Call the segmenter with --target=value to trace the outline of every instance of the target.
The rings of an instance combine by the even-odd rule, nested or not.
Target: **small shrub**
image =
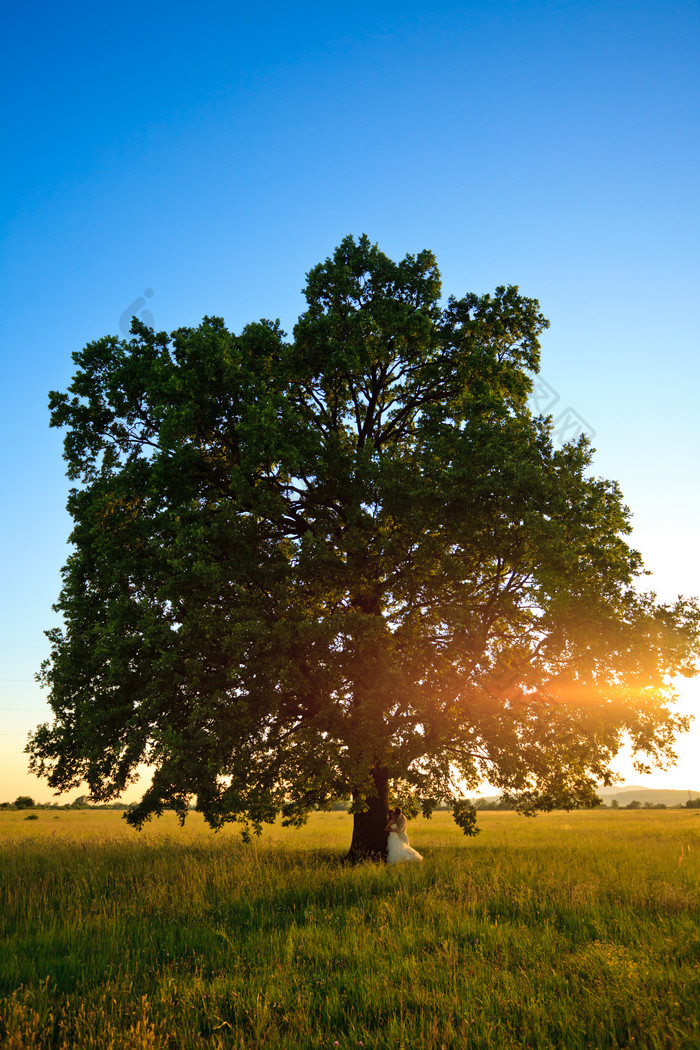
[[[28,815],[23,819],[28,820],[38,820],[39,818],[37,814],[32,813]]]

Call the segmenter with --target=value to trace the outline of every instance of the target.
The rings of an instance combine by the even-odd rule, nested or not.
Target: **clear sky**
[[[617,479],[634,514],[634,541],[652,574],[647,583],[663,598],[700,593],[698,477],[700,360],[698,331],[700,120],[700,8],[696,2],[496,0],[454,3],[251,4],[158,2],[107,6],[69,2],[14,5],[7,17],[1,75],[6,96],[2,182],[1,446],[3,487],[0,634],[0,801],[25,793],[48,800],[51,791],[26,774],[25,734],[49,713],[33,675],[43,657],[69,531],[60,433],[48,429],[47,391],[65,388],[72,374],[71,353],[89,341],[120,330],[123,316],[135,311],[165,331],[220,314],[233,330],[261,316],[280,319],[289,331],[301,310],[304,275],[348,234],[366,233],[395,259],[427,247],[436,253],[446,293],[484,292],[506,282],[537,298],[552,324],[543,341],[542,376],[558,398],[552,413],[576,412],[594,436],[596,473]],[[693,734],[681,740],[677,769],[644,779],[629,771],[628,782],[700,790],[700,689],[693,683],[682,687],[681,708],[699,715]]]

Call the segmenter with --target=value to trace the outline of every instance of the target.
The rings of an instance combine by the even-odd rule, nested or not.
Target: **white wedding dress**
[[[397,830],[397,824],[390,824],[387,846],[387,864],[396,864],[404,862],[422,862],[423,858],[417,851],[410,846],[406,830]]]

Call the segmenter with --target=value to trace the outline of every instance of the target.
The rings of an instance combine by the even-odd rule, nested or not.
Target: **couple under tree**
[[[92,802],[118,799],[144,762],[151,764],[152,783],[126,817],[135,828],[172,806],[183,821],[192,803],[213,829],[236,819],[258,834],[279,813],[295,827],[314,809],[353,799],[353,835],[348,859],[419,860],[389,812],[391,782],[404,798],[452,802],[459,826],[472,835],[475,815],[460,794],[486,780],[524,812],[595,805],[597,783],[609,783],[616,754],[626,734],[641,770],[674,761],[673,737],[690,723],[673,709],[675,677],[693,675],[700,652],[700,602],[680,598],[670,605],[634,588],[643,571],[640,555],[627,544],[633,522],[616,483],[591,474],[593,453],[584,437],[555,448],[554,422],[528,407],[539,362],[539,335],[549,326],[537,303],[511,286],[444,302],[436,260],[427,250],[395,264],[365,237],[349,237],[307,276],[306,301],[290,343],[276,322],[252,323],[236,335],[216,316],[166,335],[134,318],[129,342],[108,335],[73,355],[79,369],[67,391],[50,394],[51,426],[64,428],[74,543],[55,610],[65,621],[48,632],[51,653],[40,671],[55,718],[37,728],[29,743],[30,768],[61,793],[87,784]]]
[[[417,851],[410,846],[406,830],[407,826],[406,818],[403,813],[401,806],[389,811],[385,830],[388,834],[387,845],[387,864],[395,864],[405,862],[420,862],[424,859]]]

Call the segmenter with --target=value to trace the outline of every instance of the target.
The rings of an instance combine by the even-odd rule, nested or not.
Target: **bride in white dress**
[[[396,864],[404,862],[422,862],[423,858],[417,851],[410,846],[406,831],[407,823],[400,807],[389,812],[389,819],[385,829],[388,833],[387,852],[387,864]]]

